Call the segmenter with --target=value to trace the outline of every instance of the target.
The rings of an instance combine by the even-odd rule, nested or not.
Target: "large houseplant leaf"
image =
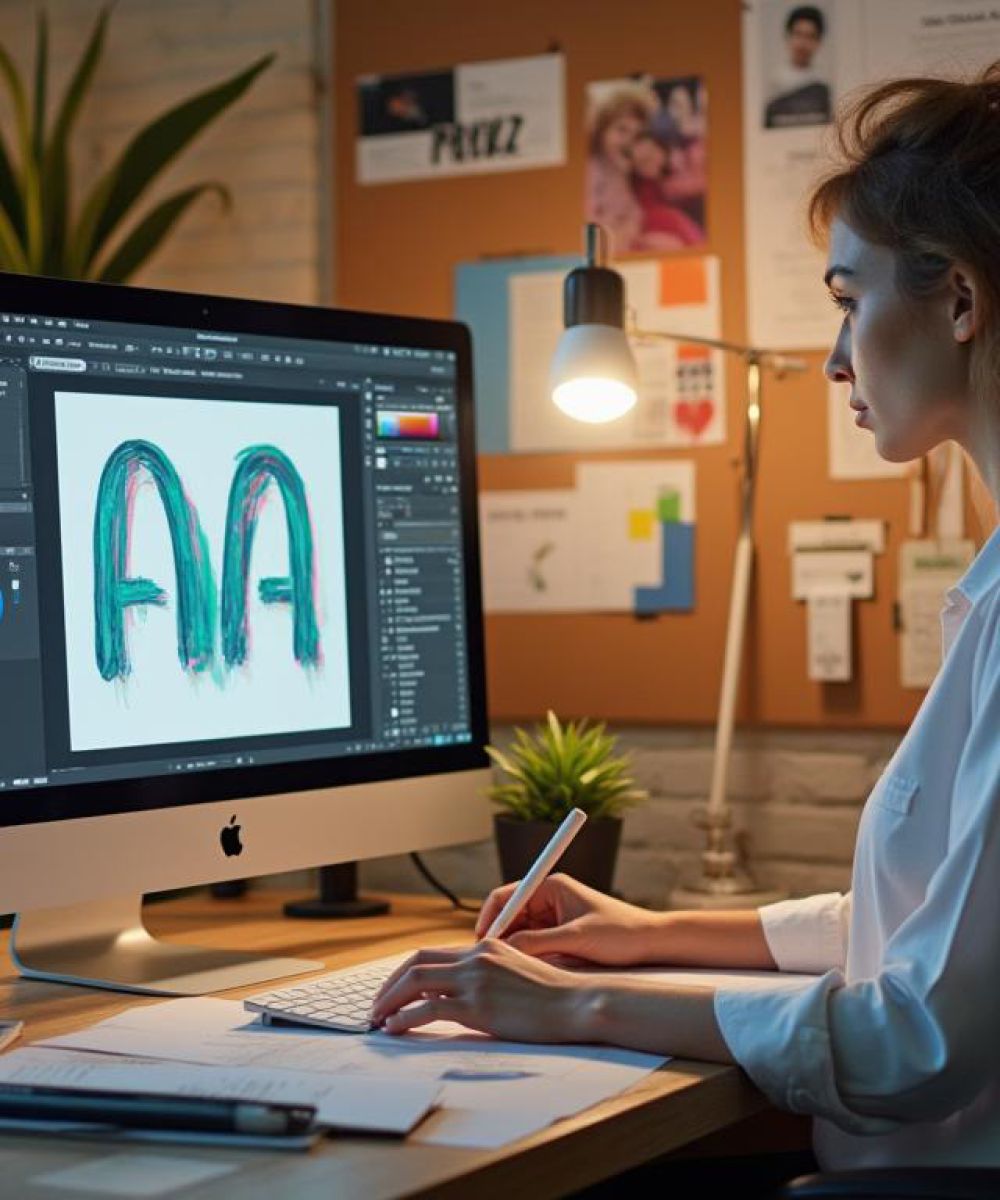
[[[176,222],[193,201],[205,192],[214,191],[219,195],[226,207],[230,206],[231,200],[228,190],[218,183],[207,183],[194,186],[173,195],[155,207],[133,230],[95,277],[104,282],[125,282],[155,250]]]
[[[43,240],[42,235],[40,204],[40,191],[37,166],[33,153],[33,139],[27,91],[13,62],[6,50],[0,44],[0,76],[6,85],[11,98],[17,131],[20,160],[20,184],[22,228],[19,232],[28,269],[34,269],[36,259],[40,260]]]
[[[43,193],[44,268],[46,273],[60,275],[64,273],[68,218],[72,199],[68,149],[70,135],[98,64],[102,57],[110,9],[107,5],[100,12],[89,40],[66,91],[45,149],[41,172]]]
[[[118,159],[94,187],[84,206],[75,234],[71,257],[74,274],[84,275],[124,216],[152,182],[185,146],[211,121],[239,98],[274,58],[273,54],[263,57],[249,68],[221,84],[206,90],[177,106],[152,122],[132,138]]]

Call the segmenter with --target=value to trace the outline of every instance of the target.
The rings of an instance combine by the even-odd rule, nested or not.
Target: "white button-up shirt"
[[[949,597],[942,615],[944,662],[911,727],[865,804],[857,836],[851,891],[783,902],[760,909],[764,933],[780,970],[816,973],[820,978],[800,988],[747,993],[724,988],[715,993],[715,1013],[730,1051],[759,1087],[780,1107],[815,1115],[814,1146],[823,1168],[936,1164],[1000,1165],[1000,529],[996,530]]]

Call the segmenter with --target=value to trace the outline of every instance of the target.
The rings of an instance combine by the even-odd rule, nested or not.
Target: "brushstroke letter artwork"
[[[55,394],[60,554],[64,612],[70,744],[73,751],[192,742],[346,728],[352,724],[351,664],[356,653],[348,638],[343,414],[335,403],[277,402],[216,397],[58,390]]]
[[[177,629],[178,655],[182,669],[199,672],[214,662],[214,617],[216,609],[216,586],[207,543],[196,509],[185,493],[179,475],[167,455],[153,443],[135,440],[122,443],[111,454],[101,474],[94,519],[95,651],[98,669],[104,680],[125,679],[131,672],[123,611],[130,605],[167,605],[167,592],[153,580],[128,575],[129,548],[133,534],[133,511],[139,471],[144,468],[153,479],[164,508],[172,547],[177,594]],[[312,531],[305,486],[291,459],[275,446],[251,446],[241,451],[229,493],[224,545],[221,615],[222,651],[228,668],[244,665],[248,651],[247,597],[251,558],[258,517],[272,480],[283,500],[288,538],[289,574],[261,579],[258,592],[264,604],[290,604],[293,615],[293,654],[303,667],[320,663],[320,640],[314,596],[314,560]]]
[[[229,668],[246,662],[248,637],[247,600],[251,556],[259,512],[272,481],[281,493],[288,535],[289,575],[264,578],[259,583],[259,596],[264,604],[289,603],[293,609],[294,659],[306,667],[320,663],[320,642],[313,594],[314,570],[313,542],[305,485],[291,460],[274,446],[254,446],[241,451],[229,494],[224,546],[221,619],[223,656]]]
[[[167,592],[152,579],[128,577],[127,568],[139,471],[144,468],[154,481],[165,512],[173,553],[176,594],[177,650],[182,669],[202,672],[213,660],[215,588],[206,540],[193,505],[188,499],[173,464],[158,446],[146,441],[134,440],[121,443],[108,458],[101,475],[95,509],[93,537],[94,569],[95,647],[98,670],[104,680],[123,679],[131,672],[125,629],[125,609],[133,605],[166,605]]]

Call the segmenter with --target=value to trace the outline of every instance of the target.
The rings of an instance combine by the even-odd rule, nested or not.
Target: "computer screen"
[[[0,824],[55,819],[364,779],[480,763],[485,724],[472,454],[460,452],[470,435],[464,341],[457,325],[299,310],[267,305],[216,300],[207,311],[168,293],[9,279],[0,293],[0,711]],[[464,746],[471,753],[448,760],[441,751]],[[212,786],[177,783],[212,775]]]

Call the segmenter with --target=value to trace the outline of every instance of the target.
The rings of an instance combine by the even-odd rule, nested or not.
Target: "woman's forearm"
[[[573,1041],[596,1042],[677,1057],[724,1063],[735,1062],[720,1031],[714,1012],[714,989],[709,987],[681,987],[637,979],[608,982],[598,976],[576,988],[570,1024]]]
[[[683,910],[659,914],[650,927],[643,955],[643,962],[684,967],[711,967],[741,969],[776,970],[777,965],[769,949],[758,913],[754,910],[698,911]]]

